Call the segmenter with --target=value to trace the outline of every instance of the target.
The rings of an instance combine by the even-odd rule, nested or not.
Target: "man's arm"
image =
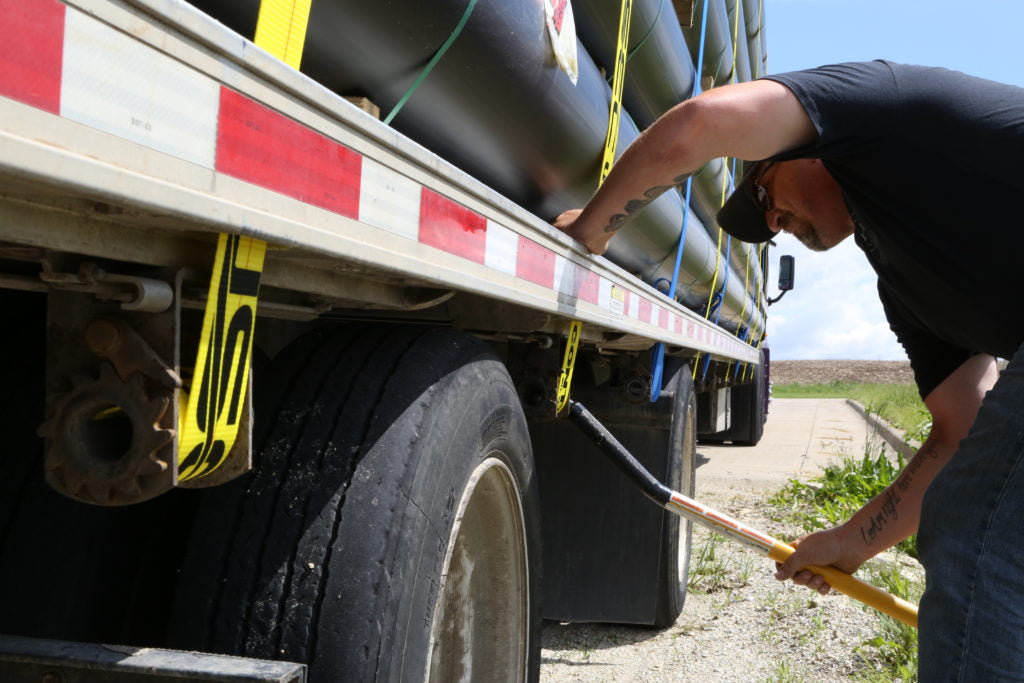
[[[917,530],[924,493],[934,478],[956,452],[960,440],[966,435],[976,416],[985,393],[994,385],[998,375],[995,358],[985,355],[977,355],[968,359],[926,397],[925,402],[933,417],[933,426],[928,438],[892,484],[853,515],[849,521],[838,527],[805,536],[797,542],[797,551],[780,567],[775,577],[781,580],[791,579],[796,583],[826,593],[830,588],[823,578],[801,568],[808,565],[833,566],[851,573],[867,560],[910,536]]]
[[[813,141],[817,134],[805,111],[789,89],[775,81],[759,80],[714,89],[670,109],[634,141],[613,167],[606,181],[584,209],[565,212],[553,223],[597,254],[603,253],[616,231],[634,215],[665,191],[684,182],[686,178],[713,158],[726,156],[752,160],[759,160]]]

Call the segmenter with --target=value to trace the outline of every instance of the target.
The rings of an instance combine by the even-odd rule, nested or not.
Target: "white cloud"
[[[782,235],[776,240],[780,246],[773,250],[773,269],[777,268],[777,255],[787,253],[796,256],[796,287],[769,310],[768,339],[774,359],[837,359],[902,360],[906,356],[886,322],[877,294],[875,274],[851,238],[826,253],[810,252],[789,235]]]

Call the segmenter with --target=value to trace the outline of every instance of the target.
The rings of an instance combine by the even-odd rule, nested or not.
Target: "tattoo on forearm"
[[[605,229],[606,232],[614,232],[618,230],[631,218],[669,189],[681,186],[691,174],[684,174],[673,179],[673,184],[651,187],[643,193],[645,197],[638,199],[631,199],[625,204],[624,212],[613,215]]]
[[[909,487],[911,482],[924,463],[928,461],[937,459],[939,455],[932,446],[927,446],[918,451],[908,464],[903,472],[897,479],[894,485],[898,487],[901,493],[906,491]]]
[[[899,513],[898,507],[903,495],[910,487],[911,483],[920,469],[927,461],[937,459],[938,453],[931,447],[925,447],[918,451],[908,464],[901,475],[884,492],[880,510],[871,517],[869,525],[860,527],[860,533],[866,545],[871,545],[882,531],[889,523],[898,519]]]

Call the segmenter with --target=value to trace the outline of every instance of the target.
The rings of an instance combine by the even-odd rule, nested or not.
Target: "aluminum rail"
[[[211,683],[304,683],[307,679],[307,667],[303,664],[212,654],[51,640],[4,635],[0,640],[0,679],[8,682],[27,681],[103,681],[107,683],[129,683],[181,681],[207,681]]]

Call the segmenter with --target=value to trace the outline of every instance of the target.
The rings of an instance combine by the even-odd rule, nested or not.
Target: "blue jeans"
[[[919,666],[920,682],[953,681],[971,682],[1024,681],[1024,347],[1020,348],[993,388],[985,397],[974,425],[954,456],[929,487],[922,508],[918,547],[927,578],[926,589],[920,605]]]

